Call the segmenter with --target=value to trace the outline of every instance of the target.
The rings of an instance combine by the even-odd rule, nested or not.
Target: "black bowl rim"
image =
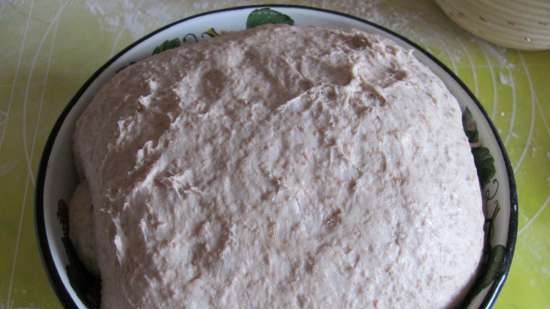
[[[216,13],[266,7],[302,9],[332,14],[344,17],[367,24],[392,35],[409,44],[436,63],[459,84],[477,106],[488,123],[497,142],[505,163],[510,192],[510,214],[508,235],[506,245],[506,250],[502,266],[502,272],[499,277],[494,280],[481,304],[479,309],[488,309],[493,306],[508,276],[514,252],[517,235],[518,213],[518,201],[517,190],[512,166],[502,141],[493,123],[479,101],[457,75],[438,59],[422,47],[405,37],[393,31],[374,23],[352,15],[336,11],[302,5],[282,4],[262,4],[260,5],[250,5],[231,7],[205,12],[184,18],[168,24],[144,36],[131,44],[112,57],[93,74],[74,95],[62,112],[55,123],[45,145],[39,167],[35,197],[35,227],[40,250],[48,275],[51,284],[59,299],[65,308],[78,308],[58,274],[50,251],[50,247],[47,239],[43,208],[43,200],[44,188],[48,164],[53,146],[63,123],[70,112],[85,91],[98,76],[115,61],[128,51],[140,43],[161,32],[177,24],[199,17]]]

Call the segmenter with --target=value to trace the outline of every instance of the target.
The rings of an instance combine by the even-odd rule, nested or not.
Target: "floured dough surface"
[[[102,279],[102,308],[328,308],[448,308],[461,297],[473,277],[481,256],[483,241],[481,195],[471,152],[461,124],[459,105],[440,80],[411,54],[389,41],[360,31],[284,26],[264,26],[240,33],[227,34],[215,39],[170,50],[135,63],[119,73],[102,88],[79,119],[74,136],[76,161],[88,182],[94,209],[96,252]]]

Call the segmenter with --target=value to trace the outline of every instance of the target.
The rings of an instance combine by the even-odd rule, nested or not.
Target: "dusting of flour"
[[[339,11],[363,18],[381,25],[405,36],[426,47],[442,50],[453,61],[457,63],[467,58],[462,44],[471,44],[486,51],[491,62],[498,67],[504,67],[508,66],[506,50],[475,38],[458,27],[449,20],[433,1],[429,0],[410,1],[402,0],[367,0],[363,1],[349,0],[336,1],[320,0],[299,0],[292,3],[303,5]],[[85,2],[88,10],[99,17],[105,30],[115,32],[127,32],[134,40],[168,23],[185,17],[204,12],[228,7],[264,3],[269,4],[288,3],[280,0],[270,1],[218,0],[194,1],[168,0],[157,1],[149,0],[128,0],[115,1],[105,0],[91,0]]]

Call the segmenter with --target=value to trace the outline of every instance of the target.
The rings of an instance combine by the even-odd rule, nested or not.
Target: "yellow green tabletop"
[[[60,304],[48,282],[41,260],[35,235],[33,216],[35,183],[38,165],[46,139],[58,115],[83,82],[112,55],[143,35],[169,22],[208,10],[252,3],[248,1],[112,0],[0,0],[0,308],[61,308]],[[311,0],[292,3],[321,7],[345,12],[374,21],[408,37],[425,47],[450,67],[470,88],[479,99],[495,123],[505,144],[513,165],[519,192],[520,210],[518,240],[509,278],[496,304],[495,309],[515,308],[540,309],[550,308],[550,52],[522,52],[493,46],[464,32],[447,19],[432,1],[382,0],[331,1]]]

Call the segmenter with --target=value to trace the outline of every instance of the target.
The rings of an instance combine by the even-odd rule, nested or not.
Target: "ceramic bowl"
[[[526,0],[514,1],[492,0],[464,0],[460,1],[452,0],[435,0],[438,4],[451,19],[463,28],[476,35],[485,39],[490,42],[506,47],[529,50],[537,50],[550,49],[550,0]]]
[[[507,276],[513,254],[517,228],[517,197],[512,169],[503,145],[493,124],[477,100],[461,81],[447,68],[435,58],[417,45],[393,32],[367,21],[345,14],[308,7],[281,5],[268,8],[257,6],[239,7],[210,12],[183,19],[168,25],[142,38],[123,50],[95,72],[82,86],[60,115],[48,139],[40,164],[36,195],[36,227],[41,253],[52,285],[62,303],[69,308],[93,308],[99,305],[99,281],[84,270],[68,238],[67,209],[65,202],[69,200],[77,182],[72,155],[72,134],[76,120],[102,84],[106,83],[116,72],[128,64],[157,52],[183,44],[191,44],[199,40],[217,35],[223,31],[236,31],[265,22],[292,23],[296,25],[313,25],[329,27],[352,27],[384,36],[392,39],[405,48],[414,50],[413,54],[439,76],[461,105],[464,112],[465,129],[472,142],[474,155],[483,189],[484,208],[486,215],[486,249],[476,282],[463,304],[463,308],[491,308]]]

